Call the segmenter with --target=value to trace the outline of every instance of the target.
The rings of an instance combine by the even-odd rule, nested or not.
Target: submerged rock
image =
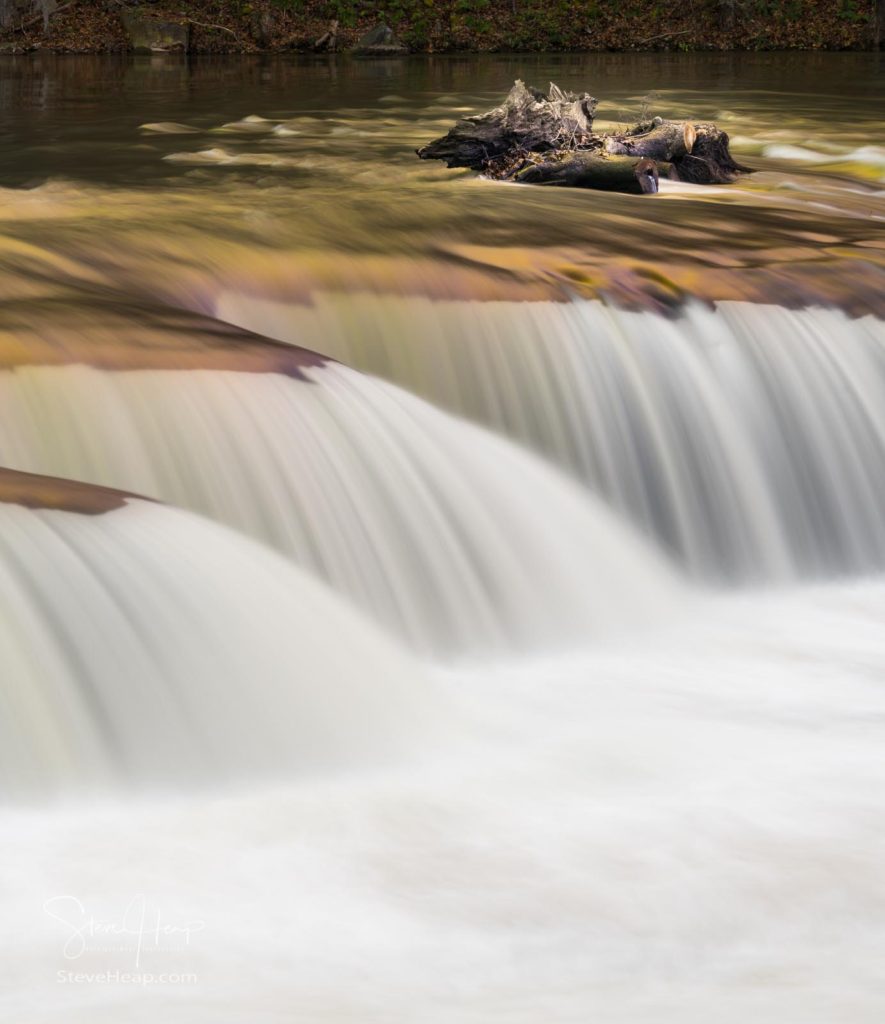
[[[89,515],[96,515],[123,507],[129,499],[137,497],[122,491],[67,479],[16,471],[0,466],[0,504],[15,504],[34,509],[57,509]],[[147,498],[138,498],[142,501],[152,501]]]

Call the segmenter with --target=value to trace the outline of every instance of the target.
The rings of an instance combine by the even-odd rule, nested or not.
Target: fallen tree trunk
[[[655,161],[644,157],[617,156],[588,152],[575,152],[564,157],[530,165],[513,176],[520,183],[596,189],[621,192],[653,194],[658,191],[658,183],[661,170]],[[669,170],[668,166],[664,164],[663,171]]]
[[[593,118],[598,102],[587,93],[567,93],[552,84],[547,95],[518,81],[501,105],[481,115],[462,119],[447,134],[416,151],[421,159],[441,159],[450,167],[468,167],[488,177],[525,183],[655,193],[661,172],[674,179],[703,184],[731,182],[748,169],[734,161],[728,149],[728,135],[713,124],[655,119],[637,124],[625,132],[606,134],[593,132]]]
[[[672,164],[670,177],[699,184],[728,183],[734,181],[738,175],[749,170],[733,160],[729,151],[727,134],[713,124],[671,121],[656,118],[651,122],[638,125],[626,133],[605,138],[603,146],[607,153],[631,156],[640,156]]]
[[[691,122],[668,122],[658,118],[650,122],[636,125],[624,134],[608,136],[604,139],[603,146],[606,153],[633,156],[640,156],[659,161],[671,162],[684,156],[691,152],[697,137],[697,130]]]

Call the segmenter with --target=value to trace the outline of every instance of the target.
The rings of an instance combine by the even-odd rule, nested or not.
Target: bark
[[[567,187],[588,188],[610,191],[653,194],[657,192],[660,170],[669,171],[667,166],[660,168],[655,161],[645,157],[636,157],[587,152],[574,152],[563,157],[530,165],[515,175],[515,180],[521,183]]]
[[[638,125],[621,135],[607,137],[604,142],[604,148],[607,153],[632,156],[644,156],[654,160],[671,162],[688,154],[694,145],[697,132],[691,122],[666,122],[658,117],[650,122]]]

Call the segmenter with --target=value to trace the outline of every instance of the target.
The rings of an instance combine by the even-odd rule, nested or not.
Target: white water
[[[520,450],[393,387],[337,366],[305,370],[309,383],[272,374],[207,371],[109,371],[61,366],[23,368],[0,375],[0,460],[167,496],[265,538],[310,566],[418,646],[452,653],[532,645],[544,656],[456,673],[417,669],[325,591],[272,553],[203,520],[141,503],[95,517],[0,507],[0,568],[15,567],[0,595],[7,622],[32,621],[4,636],[0,663],[16,666],[0,691],[18,710],[0,720],[0,769],[11,768],[18,791],[151,784],[179,794],[77,804],[51,812],[4,808],[0,1016],[14,1021],[371,1024],[465,1024],[609,1021],[627,1024],[879,1023],[885,1010],[880,952],[885,936],[882,724],[885,720],[884,582],[693,598],[673,583],[654,555],[583,491]],[[724,535],[752,572],[786,579],[805,570],[797,537],[838,567],[830,545],[846,543],[864,570],[876,565],[880,444],[879,325],[836,316],[727,308],[653,324],[667,341],[649,340],[647,316],[594,310],[602,337],[590,377],[501,355],[490,367],[516,374],[495,394],[527,409],[521,430],[545,430],[582,453],[604,438],[612,477],[649,488],[651,511],[672,493],[684,537],[706,530],[712,566]],[[244,783],[258,775],[280,780],[208,798],[193,795],[196,783]],[[69,971],[154,978],[153,982],[60,981]],[[97,693],[109,724],[107,737],[90,730],[89,693]],[[71,937],[95,916],[99,931],[79,954]],[[554,313],[584,331],[589,311],[562,305]],[[566,382],[585,382],[578,398],[557,418]],[[463,386],[492,387],[474,362]],[[133,945],[144,906],[147,930],[136,962]],[[550,648],[567,641],[582,650],[555,660]],[[641,438],[657,459],[629,461]],[[53,671],[27,663],[45,647]],[[174,934],[151,938],[157,913]],[[478,337],[495,338],[495,311]],[[532,406],[527,382],[545,395]]]
[[[311,781],[231,799],[78,808],[66,814],[9,813],[2,820],[4,922],[0,966],[6,1020],[91,1022],[172,1020],[192,1024],[326,1024],[466,1024],[606,1021],[627,1024],[878,1024],[885,1009],[881,952],[885,939],[885,828],[882,821],[885,652],[881,641],[885,588],[881,583],[713,601],[689,623],[646,641],[645,650],[609,645],[583,657],[441,678],[467,723],[450,745],[425,752],[403,770]],[[146,899],[148,922],[200,925],[188,945],[146,936],[140,972],[194,972],[193,984],[58,983],[56,971],[136,971],[131,936],[98,939],[105,950],[63,959],[63,945],[89,916],[117,925],[139,893]],[[43,913],[43,902],[58,895],[80,900],[53,905],[67,925]]]
[[[657,616],[678,591],[662,561],[586,492],[514,445],[443,413],[395,387],[331,364],[306,371],[310,384],[272,373],[148,370],[107,372],[79,365],[20,368],[0,374],[0,465],[122,488],[196,510],[273,545],[334,586],[416,648],[449,656],[515,649],[582,645],[589,639]]]
[[[836,167],[855,164],[869,167],[874,173],[878,170],[881,182],[885,182],[885,148],[874,145],[867,145],[848,150],[843,147],[825,153],[808,147],[786,144],[769,144],[761,148],[764,156],[773,159]]]
[[[178,791],[205,784],[215,786],[393,761],[431,741],[443,709],[424,673],[337,597],[274,553],[224,528],[184,512],[136,500],[119,509],[95,515],[0,504],[0,789],[4,798],[145,785]]]
[[[672,320],[648,312],[627,312],[586,300],[567,303],[451,302],[361,294],[322,296],[309,308],[227,293],[216,303],[219,317],[269,336],[320,351],[397,382],[539,450],[582,479],[703,579],[774,580],[864,571],[885,566],[885,338],[885,323],[870,317],[854,320],[832,309],[791,309],[726,301],[713,310],[694,304]]]
[[[338,353],[547,454],[704,579],[780,582],[779,589],[723,594],[673,585],[644,545],[536,462],[415,400],[337,367],[314,373],[312,384],[247,373],[103,373],[80,366],[0,374],[0,458],[165,494],[267,540],[338,585],[338,597],[255,543],[179,512],[136,504],[96,517],[0,508],[0,765],[16,769],[15,789],[63,790],[66,801],[5,804],[0,815],[0,1022],[38,1024],[879,1024],[885,1017],[885,691],[881,325],[834,314],[725,305],[672,321],[585,305],[445,304],[359,294],[306,309],[244,305],[247,314],[278,318],[281,336]],[[778,279],[781,259],[833,268],[830,293],[858,308],[875,284],[877,195],[863,184],[881,176],[874,57],[836,54],[805,68],[790,55],[704,60],[554,60],[573,81],[605,71],[605,95],[634,109],[650,75],[670,112],[716,120],[767,156],[808,157],[764,146],[811,143],[823,159],[768,170],[725,190],[672,184],[659,201],[493,186],[414,161],[411,150],[458,114],[482,109],[509,62],[393,61],[335,62],[218,64],[209,79],[161,56],[127,66],[118,102],[94,102],[108,75],[39,54],[10,63],[8,172],[30,183],[54,172],[131,183],[99,186],[64,179],[4,193],[0,360],[92,358],[107,365],[237,364],[245,340],[152,306],[152,297],[203,310],[209,293],[237,281],[293,302],[318,283],[443,294],[532,294],[558,259],[609,258],[616,288],[674,245],[695,260],[704,290]],[[421,649],[453,655],[495,650],[495,661],[456,672],[414,665],[342,603],[342,592]],[[790,580],[849,571],[877,576],[813,587]],[[189,146],[191,166],[161,157]],[[747,262],[723,275],[707,262]],[[784,268],[793,296],[802,267]],[[99,972],[68,982],[58,971]],[[96,700],[108,729],[94,729]]]

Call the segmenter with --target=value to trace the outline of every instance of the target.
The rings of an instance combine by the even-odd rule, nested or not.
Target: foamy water
[[[880,639],[885,590],[877,583],[719,602],[638,649],[613,646],[583,657],[439,679],[466,722],[456,742],[415,757],[407,768],[287,786],[237,799],[93,806],[54,814],[8,812],[3,817],[5,929],[2,968],[21,994],[7,1004],[7,1019],[111,1020],[124,1007],[127,1021],[168,1016],[189,1022],[292,1021],[580,1021],[589,1013],[624,1022],[746,1021],[874,1022],[881,1017],[885,831],[881,817],[885,658]],[[146,938],[139,971],[194,974],[194,982],[147,986],[56,983],[56,971],[135,970],[132,950],[63,956],[63,946],[88,917],[116,923],[140,894],[149,919],[191,929],[189,945]]]
[[[0,156],[0,464],[125,488],[172,503],[165,507],[55,481],[0,488],[0,900],[0,1019],[16,1024],[876,1024],[885,1016],[885,758],[885,525],[885,374],[881,63],[875,54],[521,55],[393,60],[56,59],[44,52],[0,65],[5,145]],[[418,161],[413,151],[460,116],[492,107],[516,77],[596,92],[610,128],[649,115],[718,121],[755,173],[721,189],[668,184],[659,198],[507,186]],[[221,320],[341,358],[343,366],[241,333]]]
[[[332,593],[274,553],[233,532],[180,511],[137,500],[98,516],[0,503],[0,655],[3,715],[0,719],[0,799],[24,800],[133,787],[173,791],[243,784],[252,779],[288,777],[396,758],[433,737],[446,712],[422,670]]]

